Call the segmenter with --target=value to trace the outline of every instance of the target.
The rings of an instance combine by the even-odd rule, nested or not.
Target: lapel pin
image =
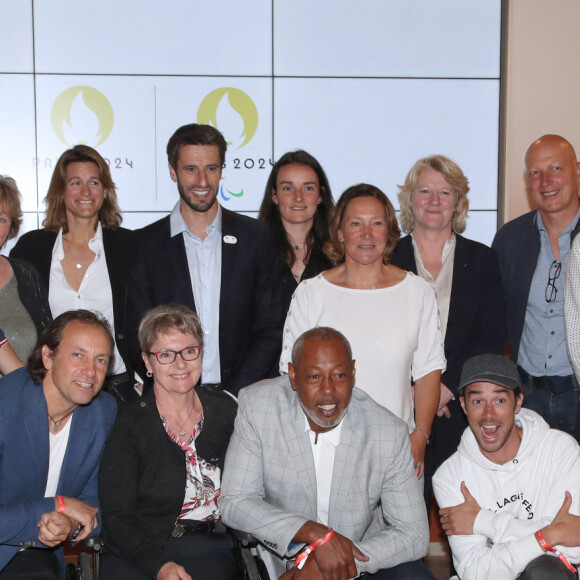
[[[235,236],[229,235],[225,235],[223,239],[226,244],[235,244],[237,243],[237,239]]]

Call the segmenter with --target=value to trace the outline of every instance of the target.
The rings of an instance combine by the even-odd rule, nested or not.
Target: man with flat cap
[[[571,579],[578,578],[574,564],[580,560],[580,449],[574,438],[563,432],[552,428],[534,411],[522,408],[523,399],[520,376],[514,363],[499,355],[485,354],[469,359],[464,366],[460,383],[460,403],[467,416],[469,427],[465,430],[457,452],[444,463],[435,474],[433,483],[442,525],[449,538],[455,567],[461,580],[516,579],[524,580]]]

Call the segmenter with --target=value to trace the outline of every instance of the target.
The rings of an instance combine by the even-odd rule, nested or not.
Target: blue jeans
[[[422,560],[417,560],[415,561],[403,563],[391,568],[380,570],[376,573],[363,576],[363,580],[431,580],[435,580],[434,576]]]
[[[536,388],[533,378],[524,370],[518,366],[522,383],[524,398],[523,406],[536,412],[544,418],[551,428],[559,429],[568,433],[579,440],[578,426],[579,400],[579,393],[575,386],[575,382],[571,375],[570,380],[571,389],[560,393],[555,393],[549,388]]]

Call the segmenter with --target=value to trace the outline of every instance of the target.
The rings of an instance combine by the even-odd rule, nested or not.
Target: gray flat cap
[[[494,354],[482,354],[468,359],[464,365],[462,371],[459,388],[460,393],[467,385],[477,382],[489,382],[501,386],[505,388],[514,390],[522,387],[519,373],[515,364],[509,359],[500,355]]]

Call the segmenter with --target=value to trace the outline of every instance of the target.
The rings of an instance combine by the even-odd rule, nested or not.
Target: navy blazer
[[[103,244],[106,262],[111,286],[115,329],[115,341],[120,354],[128,370],[130,369],[125,338],[125,304],[126,278],[131,251],[132,231],[124,228],[113,229],[103,228]],[[48,292],[49,287],[53,248],[57,237],[57,232],[41,229],[25,233],[18,241],[10,253],[10,257],[24,260],[36,267]]]
[[[456,396],[463,364],[469,357],[484,353],[496,353],[501,354],[505,346],[507,333],[505,306],[497,257],[492,249],[480,243],[467,239],[457,234],[453,270],[453,277],[448,320],[444,346],[447,368],[440,379]],[[406,270],[417,273],[411,235],[401,239],[395,250],[392,263]]]
[[[235,394],[243,387],[276,374],[281,348],[284,317],[281,278],[281,266],[270,229],[267,224],[222,208],[222,251],[219,332],[221,383],[223,388]],[[129,336],[132,366],[143,375],[145,370],[141,357],[137,336],[138,326],[144,314],[150,309],[160,304],[179,303],[196,310],[183,235],[170,236],[170,216],[135,232],[134,252],[130,264],[127,286],[127,332]],[[235,243],[224,243],[224,237],[235,238]]]
[[[505,296],[507,311],[509,348],[512,360],[517,363],[519,348],[525,320],[530,289],[541,247],[540,235],[537,224],[537,209],[523,215],[505,224],[496,234],[491,247],[497,252]],[[570,246],[580,229],[580,219],[570,236]]]
[[[49,442],[48,412],[43,387],[34,383],[25,368],[20,368],[0,380],[0,571],[4,568],[25,542],[28,546],[44,547],[38,540],[38,523],[42,515],[55,510],[55,497],[44,498],[47,481],[50,451]],[[58,484],[57,495],[76,498],[98,508],[98,468],[105,441],[114,421],[117,404],[111,395],[101,392],[89,405],[79,406],[73,413],[69,438]]]

